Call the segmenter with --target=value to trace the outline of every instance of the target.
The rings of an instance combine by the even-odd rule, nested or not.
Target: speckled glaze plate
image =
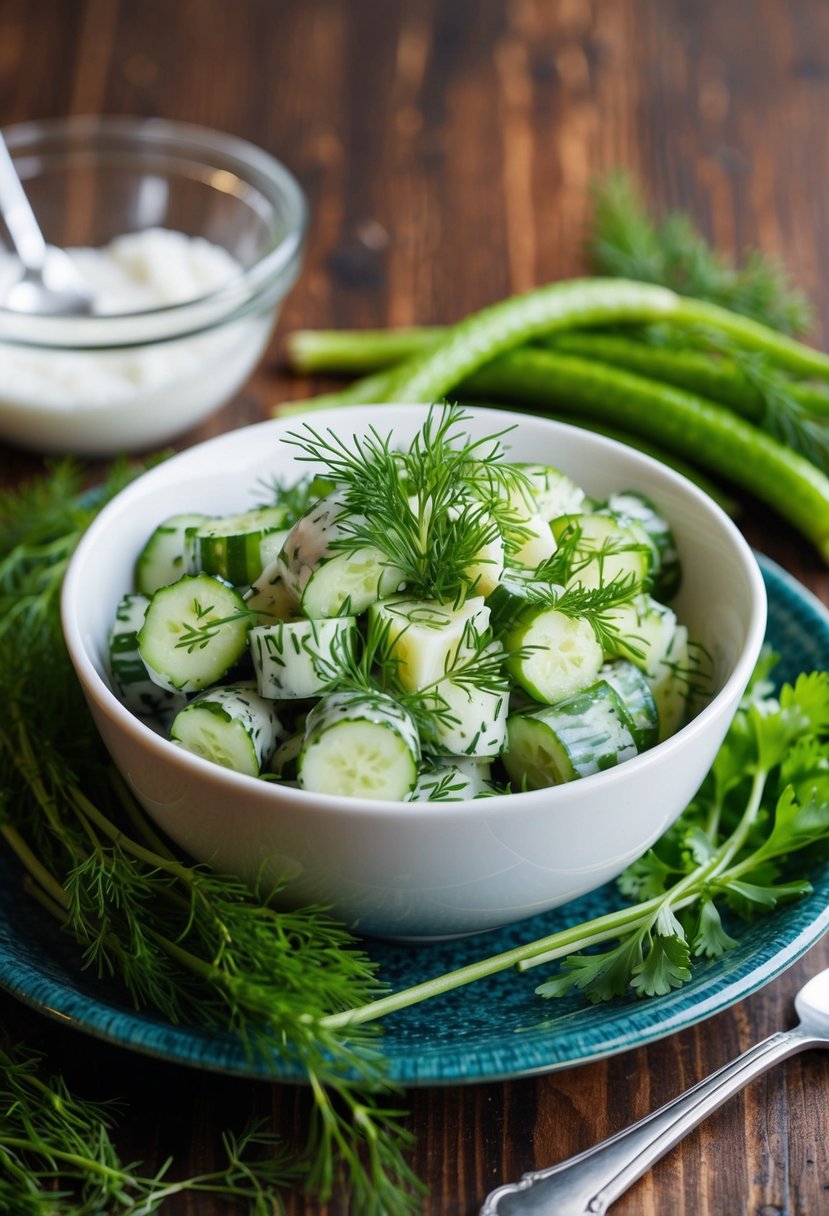
[[[737,946],[720,959],[695,965],[693,980],[680,989],[655,1000],[622,999],[592,1007],[578,996],[548,1003],[533,995],[543,969],[522,977],[510,971],[386,1018],[384,1044],[392,1079],[408,1086],[490,1081],[567,1068],[645,1044],[709,1017],[762,987],[793,963],[829,929],[829,864],[811,874],[814,894],[750,925],[736,926]],[[122,990],[79,968],[75,952],[35,904],[21,895],[17,873],[10,859],[0,855],[0,986],[35,1009],[107,1041],[166,1060],[249,1077],[298,1079],[282,1061],[250,1061],[231,1035],[177,1027],[129,1007]],[[456,941],[418,946],[370,943],[370,953],[379,962],[381,976],[397,990],[618,907],[618,894],[611,884],[564,907],[497,932]],[[776,672],[781,681],[829,664],[829,614],[818,600],[774,563],[759,558],[769,595],[768,641],[783,656]]]

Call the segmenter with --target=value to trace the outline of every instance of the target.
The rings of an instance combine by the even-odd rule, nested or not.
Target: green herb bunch
[[[77,944],[79,960],[99,975],[119,980],[138,1007],[151,1007],[173,1022],[231,1031],[263,1067],[277,1060],[308,1080],[315,1100],[306,1147],[296,1164],[296,1182],[324,1203],[338,1186],[348,1192],[361,1214],[414,1211],[418,1186],[404,1158],[409,1139],[397,1110],[377,1100],[389,1088],[375,1036],[329,1029],[324,1017],[372,999],[382,990],[371,961],[347,931],[318,908],[279,913],[271,905],[272,890],[253,891],[237,880],[181,861],[155,831],[113,770],[85,706],[61,637],[58,594],[65,565],[96,507],[71,506],[79,475],[68,463],[21,495],[7,495],[0,503],[0,534],[6,543],[0,563],[0,690],[6,710],[0,729],[0,843],[15,854],[22,866],[24,886]],[[44,1151],[44,1168],[63,1179],[63,1159]],[[124,479],[120,473],[103,498]]]

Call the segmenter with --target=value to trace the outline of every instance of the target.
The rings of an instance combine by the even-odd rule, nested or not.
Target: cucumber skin
[[[249,642],[260,695],[275,700],[297,700],[323,695],[331,679],[317,673],[314,663],[314,656],[325,658],[330,666],[344,669],[349,659],[356,654],[358,633],[356,617],[338,617],[328,620],[307,620],[275,623],[271,625],[253,627],[249,632]]]
[[[186,695],[162,688],[153,681],[139,652],[137,637],[150,601],[149,596],[139,593],[130,593],[123,597],[116,611],[116,618],[109,635],[108,662],[112,690],[122,703],[138,716],[153,718],[169,713],[175,713],[186,705]]]
[[[226,766],[253,776],[258,776],[273,752],[276,741],[285,737],[285,733],[273,703],[259,696],[253,682],[212,688],[201,693],[176,715],[170,729],[170,740],[192,751],[180,737],[179,733],[188,718],[199,712],[207,712],[249,742],[252,763],[248,767]]]
[[[512,738],[524,722],[538,724],[549,731],[557,748],[564,754],[570,773],[563,780],[581,779],[614,767],[637,754],[637,749],[629,717],[617,692],[603,679],[584,691],[555,705],[525,713],[512,715],[508,722],[509,743],[503,759],[511,779],[520,781],[522,772],[521,762],[515,755]],[[602,717],[615,718],[615,728],[608,727],[607,750],[597,756],[595,745],[578,736],[568,744],[566,727],[572,722],[578,732],[579,724],[583,727],[598,706]],[[601,721],[596,728],[601,730]]]

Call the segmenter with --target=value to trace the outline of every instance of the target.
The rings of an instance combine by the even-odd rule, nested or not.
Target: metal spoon
[[[635,1124],[582,1153],[552,1167],[525,1174],[519,1182],[502,1186],[490,1193],[480,1210],[480,1216],[599,1216],[677,1142],[736,1092],[777,1062],[808,1048],[829,1047],[829,968],[812,977],[799,992],[794,1003],[800,1020],[794,1029],[772,1035],[678,1097]]]
[[[0,132],[0,211],[23,268],[22,277],[7,288],[0,299],[0,305],[12,310],[28,313],[50,315],[89,315],[92,311],[92,296],[68,255],[62,250],[46,244],[3,137]]]

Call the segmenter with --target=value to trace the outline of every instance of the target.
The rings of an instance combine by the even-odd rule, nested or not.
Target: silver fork
[[[800,1020],[796,1027],[770,1036],[653,1113],[588,1150],[554,1166],[525,1174],[519,1182],[503,1185],[489,1194],[480,1210],[480,1216],[598,1216],[683,1137],[748,1082],[787,1057],[810,1048],[829,1047],[829,968],[812,977],[798,993],[794,1004]]]

